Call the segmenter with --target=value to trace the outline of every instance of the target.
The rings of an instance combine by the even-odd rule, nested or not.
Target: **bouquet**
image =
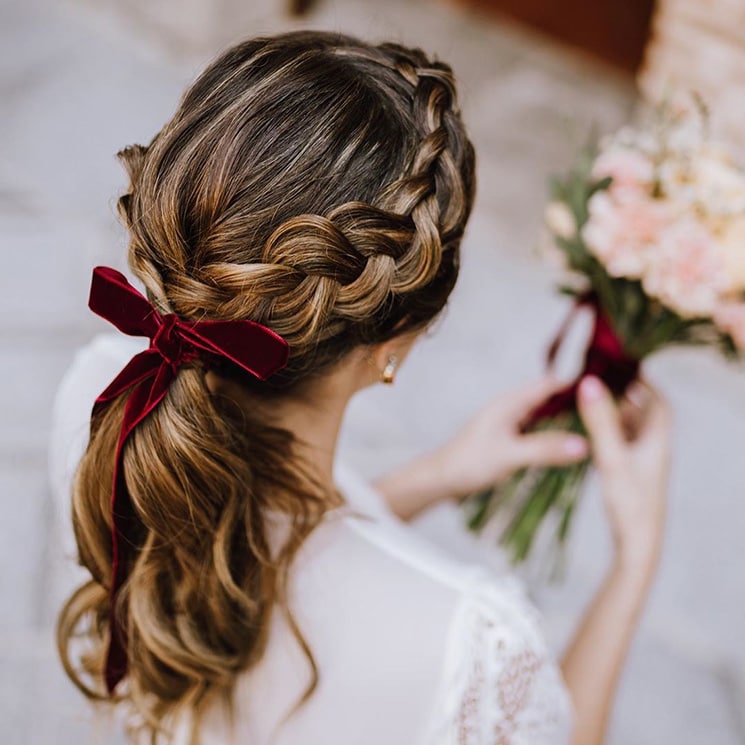
[[[573,298],[572,310],[549,350],[549,364],[553,363],[577,308],[589,308],[594,320],[581,371],[575,380],[532,411],[522,427],[526,432],[555,427],[585,434],[575,403],[580,379],[589,373],[600,378],[618,398],[638,376],[642,361],[659,350],[676,345],[710,345],[730,356],[745,348],[745,175],[728,151],[710,140],[706,110],[696,99],[691,106],[676,108],[668,104],[657,109],[645,127],[625,128],[583,152],[568,176],[551,181],[552,197],[546,211],[546,222],[569,279],[560,289]],[[470,529],[478,531],[498,512],[507,520],[500,537],[517,563],[527,558],[542,525],[551,515],[557,550],[565,544],[589,461],[565,467],[529,468],[517,472],[507,483],[471,496],[465,501]]]

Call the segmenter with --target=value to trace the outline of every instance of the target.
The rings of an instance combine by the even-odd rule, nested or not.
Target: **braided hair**
[[[167,718],[184,706],[196,712],[193,739],[198,742],[199,713],[213,698],[228,700],[237,674],[256,663],[266,646],[269,614],[276,604],[284,611],[312,669],[312,681],[302,700],[311,695],[319,680],[315,660],[286,606],[287,570],[296,551],[336,499],[315,483],[297,453],[292,434],[272,422],[271,401],[320,376],[356,347],[381,343],[405,332],[425,327],[443,308],[458,276],[459,244],[473,203],[475,155],[460,118],[451,68],[417,50],[390,43],[375,46],[338,34],[305,31],[246,41],[226,51],[190,86],[174,116],[147,147],[134,145],[119,153],[132,181],[118,208],[130,235],[129,263],[158,309],[188,319],[249,319],[269,326],[289,342],[289,364],[267,382],[239,379],[256,402],[251,414],[208,390],[205,367],[197,361],[181,370],[160,407],[138,427],[125,448],[123,470],[140,525],[137,550],[118,601],[127,620],[130,667],[123,694],[152,744],[167,738]],[[68,675],[91,699],[106,699],[102,673],[107,643],[111,554],[109,497],[115,447],[125,400],[109,407],[93,425],[91,438],[77,473],[73,491],[73,518],[80,560],[92,576],[64,605],[58,626],[58,645]],[[269,510],[289,515],[293,524],[283,545],[270,551],[266,519]],[[241,372],[224,367],[219,373],[240,378]],[[79,651],[71,641],[82,637],[88,643]]]

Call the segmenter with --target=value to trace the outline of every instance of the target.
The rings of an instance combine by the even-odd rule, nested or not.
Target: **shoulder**
[[[299,553],[293,570],[295,591],[298,603],[305,608],[324,606],[324,614],[332,607],[345,616],[360,615],[370,621],[379,615],[384,623],[376,628],[387,633],[413,626],[421,619],[443,618],[452,613],[462,592],[458,584],[459,572],[433,550],[417,542],[416,537],[383,516],[346,507],[331,515],[309,536]],[[364,624],[367,631],[374,630],[369,622]]]
[[[401,520],[391,512],[382,496],[362,477],[343,463],[335,465],[335,481],[347,500],[345,507],[335,512],[308,541],[307,558],[323,566],[321,572],[325,577],[338,572],[349,576],[352,585],[366,592],[380,586],[393,599],[390,587],[407,588],[445,598],[453,611],[460,605],[471,605],[496,614],[502,607],[505,620],[509,612],[517,619],[529,620],[531,628],[540,626],[540,617],[528,599],[522,582],[503,564],[486,561],[477,551],[451,550],[456,531],[451,529],[446,540],[435,539],[415,526]],[[458,533],[466,533],[461,523]]]
[[[498,571],[474,557],[465,558],[430,540],[414,528],[391,513],[382,496],[354,471],[338,462],[335,469],[335,481],[348,501],[344,507],[331,513],[306,541],[299,553],[295,567],[297,591],[305,602],[321,596],[332,602],[376,605],[385,608],[390,617],[419,619],[423,617],[447,619],[450,624],[472,612],[500,622],[506,633],[531,635],[536,644],[544,644],[540,617],[528,598],[520,581],[508,571]],[[443,624],[442,631],[447,632],[449,625]]]
[[[342,602],[379,604],[391,616],[426,618],[431,622],[434,615],[449,620],[442,630],[450,633],[451,627],[478,626],[493,629],[492,635],[502,634],[506,643],[514,638],[546,654],[551,653],[543,631],[543,619],[530,599],[522,582],[511,573],[496,573],[481,563],[454,558],[404,524],[379,516],[343,510],[331,517],[310,536],[299,557],[297,573],[303,586],[325,596],[333,594]]]
[[[332,515],[311,534],[299,551],[290,578],[291,600],[301,616],[312,626],[329,632],[329,643],[338,645],[337,629],[343,628],[345,638],[364,637],[367,645],[379,644],[382,650],[405,651],[410,664],[418,654],[421,659],[438,657],[445,677],[476,650],[485,635],[505,649],[529,649],[542,658],[550,658],[551,653],[543,631],[541,616],[530,601],[521,582],[510,574],[497,575],[481,564],[455,559],[408,527],[384,516],[343,509]]]
[[[418,713],[425,730],[421,741],[478,745],[491,741],[489,733],[499,732],[505,743],[557,744],[568,741],[572,711],[559,668],[544,635],[541,616],[528,597],[521,582],[511,575],[497,575],[481,565],[453,560],[403,525],[387,524],[385,519],[340,514],[321,527],[311,538],[298,571],[300,611],[310,623],[309,630],[321,658],[343,660],[356,670],[365,669],[364,686],[382,696],[411,698],[411,689],[418,690]],[[345,688],[354,688],[355,680],[346,678]]]

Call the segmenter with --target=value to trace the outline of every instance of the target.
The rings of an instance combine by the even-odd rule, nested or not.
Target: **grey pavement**
[[[85,308],[91,265],[104,262],[124,267],[124,235],[115,218],[114,202],[125,181],[113,154],[125,144],[147,141],[171,113],[181,91],[210,55],[210,50],[181,50],[159,42],[110,3],[3,0],[0,7],[0,243],[5,266],[0,276],[0,364],[5,382],[0,389],[0,476],[5,532],[0,547],[0,740],[13,745],[93,742],[89,709],[61,672],[54,650],[52,629],[63,576],[58,522],[47,484],[46,452],[54,389],[78,346],[104,327]],[[461,81],[463,108],[479,153],[479,195],[464,249],[462,278],[437,333],[420,342],[392,388],[369,390],[353,402],[342,442],[344,456],[369,476],[439,443],[494,393],[540,375],[545,345],[567,307],[552,291],[553,272],[536,256],[547,175],[567,165],[578,143],[594,124],[603,132],[624,122],[635,107],[632,81],[540,37],[438,2],[324,0],[307,21],[308,25],[415,43],[451,61]],[[611,745],[735,745],[745,742],[745,647],[741,642],[745,619],[744,490],[745,374],[704,351],[669,353],[650,364],[650,375],[665,390],[676,411],[676,452],[669,531],[662,568],[627,668],[612,726]],[[553,586],[530,580],[555,644],[560,644],[597,584],[608,557],[608,536],[594,482],[582,501],[565,580]],[[275,17],[229,29],[244,36],[291,25]]]

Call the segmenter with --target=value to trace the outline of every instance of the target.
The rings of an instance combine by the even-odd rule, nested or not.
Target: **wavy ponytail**
[[[259,659],[265,646],[269,612],[286,582],[286,573],[293,555],[333,501],[333,496],[311,488],[312,481],[293,452],[291,433],[271,425],[259,400],[250,421],[244,409],[208,390],[203,369],[196,367],[182,370],[161,405],[132,433],[124,452],[124,473],[141,526],[137,556],[118,600],[127,607],[130,667],[133,671],[126,694],[154,735],[177,706],[202,707],[209,695],[229,694],[236,675]],[[75,593],[64,608],[57,632],[66,670],[90,698],[106,699],[101,676],[108,641],[109,587],[111,567],[110,503],[114,453],[123,411],[124,396],[95,421],[93,436],[78,469],[73,494],[73,523],[82,561],[94,578]],[[265,521],[269,508],[293,517],[292,530],[284,545],[272,554]],[[82,676],[73,668],[70,645],[83,622],[93,619],[93,627],[84,630],[91,646],[85,653]]]
[[[134,146],[120,153],[131,178],[131,190],[120,199],[120,213],[131,234],[129,262],[157,309],[188,319],[249,319],[268,326],[285,338],[291,351],[288,365],[263,384],[228,365],[208,372],[196,361],[180,371],[161,404],[136,428],[124,447],[123,472],[137,517],[133,558],[118,601],[127,621],[129,672],[117,697],[130,705],[133,727],[154,743],[168,740],[175,715],[188,708],[193,714],[192,742],[197,743],[200,717],[213,701],[228,705],[236,676],[256,664],[266,648],[270,613],[276,605],[283,611],[312,668],[312,681],[299,704],[314,692],[320,672],[287,604],[288,574],[297,549],[341,497],[316,481],[293,434],[276,424],[276,402],[298,394],[357,347],[381,343],[405,331],[422,328],[442,310],[457,276],[459,243],[474,199],[474,155],[458,113],[451,69],[417,51],[389,44],[376,47],[336,34],[301,32],[246,42],[226,52],[187,91],[176,114],[148,147]],[[92,576],[63,606],[58,625],[58,645],[67,674],[92,700],[107,700],[102,674],[108,639],[110,573],[112,566],[110,497],[116,447],[126,394],[97,416],[73,488],[73,521],[81,562]],[[277,543],[269,521],[280,513],[290,527]],[[241,405],[229,395],[236,385],[241,389]]]

